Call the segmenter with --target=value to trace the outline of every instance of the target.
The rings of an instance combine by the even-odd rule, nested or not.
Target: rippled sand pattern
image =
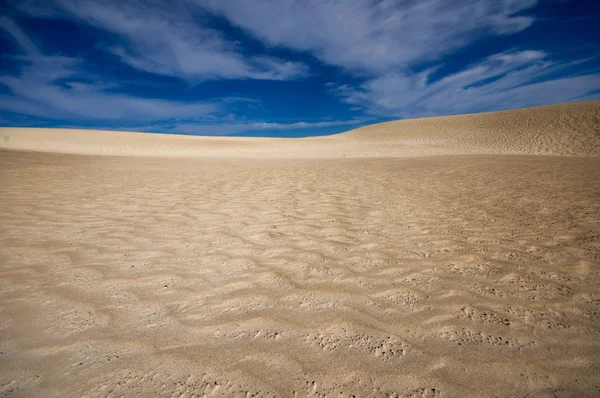
[[[89,157],[0,151],[0,396],[88,397],[313,396],[329,397],[598,396],[600,391],[600,159],[510,156],[457,156],[405,159],[305,160],[225,160]]]

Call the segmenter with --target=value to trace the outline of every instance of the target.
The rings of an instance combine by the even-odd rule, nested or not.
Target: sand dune
[[[396,121],[369,126],[349,132],[343,135],[359,141],[369,141],[388,148],[384,153],[393,157],[395,153],[417,155],[423,151],[428,154],[509,154],[550,155],[575,156],[600,156],[600,101],[564,104],[488,113]]]
[[[96,155],[191,156],[231,156],[291,158],[374,157],[387,157],[466,154],[527,154],[531,155],[600,156],[600,101],[583,102],[490,113],[396,121],[372,125],[334,136],[297,139],[279,139],[181,136],[173,135],[84,130],[20,128],[0,128],[0,148],[6,149]]]
[[[211,139],[102,132],[3,130],[5,151],[0,151],[0,396],[21,397],[192,397],[215,396],[250,397],[499,397],[600,396],[600,166],[598,136],[598,102],[508,112],[388,123],[322,139],[294,140]],[[14,149],[117,154],[195,154],[204,156],[95,156],[18,151]],[[572,156],[531,156],[498,154],[507,151],[537,154],[549,152]],[[409,157],[461,150],[483,154]],[[258,153],[278,153],[280,159],[257,158]],[[444,141],[446,135],[459,141]]]

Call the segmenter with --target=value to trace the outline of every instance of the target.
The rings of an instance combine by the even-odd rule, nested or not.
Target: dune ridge
[[[589,101],[497,112],[394,121],[367,126],[333,136],[292,139],[222,137],[208,137],[88,130],[29,128],[15,128],[5,127],[0,129],[0,149],[21,150],[93,155],[160,156],[231,156],[287,158],[384,157],[472,154],[502,154],[543,155],[600,157],[600,101]]]
[[[395,153],[407,153],[406,146],[417,152],[421,149],[427,153],[452,154],[507,154],[576,156],[595,157],[600,156],[600,101],[590,101],[484,113],[394,121],[363,127],[341,135],[359,141],[372,140],[387,146],[393,145],[387,152],[391,157]]]

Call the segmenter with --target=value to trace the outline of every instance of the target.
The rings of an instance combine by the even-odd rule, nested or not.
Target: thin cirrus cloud
[[[177,77],[190,80],[227,79],[287,80],[305,76],[309,71],[303,63],[262,55],[244,56],[237,43],[226,39],[218,30],[209,27],[202,23],[202,9],[185,1],[164,2],[149,0],[131,0],[127,1],[113,0],[98,1],[92,0],[52,0],[42,3],[38,1],[27,0],[19,2],[18,8],[31,15],[71,20],[85,24],[113,35],[113,43],[108,44],[110,51],[131,67],[155,74]]]
[[[330,91],[357,110],[388,117],[417,117],[493,110],[538,105],[599,97],[593,92],[599,89],[600,79],[596,73],[567,77],[551,78],[552,73],[565,68],[565,63],[550,59],[551,55],[538,50],[508,50],[485,58],[437,81],[430,81],[430,75],[451,58],[453,53],[482,39],[511,35],[525,30],[536,22],[536,17],[522,14],[537,5],[537,0],[472,0],[379,1],[365,0],[343,1],[313,0],[246,0],[247,7],[237,7],[234,0],[195,0],[212,11],[227,18],[233,23],[266,43],[311,52],[325,63],[338,66],[363,79],[360,85],[329,83]],[[412,72],[413,67],[426,62],[436,65],[420,73]],[[280,23],[270,23],[275,17]],[[573,60],[573,64],[585,60]]]
[[[13,20],[5,17],[0,19],[0,28],[4,29],[21,48],[21,53],[12,57],[22,65],[19,76],[0,76],[0,83],[11,89],[11,94],[0,95],[0,110],[42,118],[71,120],[76,123],[63,123],[64,127],[86,128],[85,121],[100,122],[100,127],[136,131],[151,131],[181,134],[216,135],[224,135],[250,131],[317,129],[339,126],[348,126],[360,124],[363,120],[280,123],[258,122],[235,122],[235,118],[223,113],[226,107],[236,103],[254,103],[258,101],[242,97],[225,97],[217,101],[206,103],[195,103],[138,97],[109,91],[119,87],[117,83],[83,82],[89,78],[85,71],[85,62],[79,58],[54,55],[45,55]],[[145,121],[159,121],[153,124],[139,124]],[[127,124],[101,124],[111,121],[115,123],[127,122]]]
[[[600,79],[597,74],[586,74],[579,76],[544,79],[583,61],[559,62],[551,59],[547,54],[541,51],[511,51],[490,56],[465,69],[433,82],[429,81],[430,74],[435,70],[427,70],[414,75],[392,73],[368,80],[359,86],[329,84],[332,93],[340,97],[347,103],[364,109],[373,114],[401,117],[417,117],[499,110],[512,108],[547,104],[549,99],[553,102],[563,102],[575,99],[591,99],[597,96],[588,94],[600,90]]]
[[[481,0],[476,2],[469,0],[405,0],[401,1],[389,0],[380,1],[366,0],[341,1],[323,0],[245,0],[243,8],[236,0],[194,0],[199,4],[224,17],[270,45],[286,47],[311,52],[325,63],[346,68],[351,71],[377,75],[392,69],[409,67],[413,63],[436,59],[450,53],[482,36],[489,35],[506,35],[524,30],[534,22],[533,17],[518,15],[518,13],[532,8],[538,0]]]
[[[192,135],[202,135],[206,136],[229,135],[239,133],[257,131],[283,131],[313,129],[319,129],[344,126],[350,128],[364,124],[366,119],[353,119],[351,120],[342,120],[311,122],[305,122],[303,121],[290,123],[258,122],[208,124],[204,122],[185,121],[172,123],[162,123],[153,125],[121,126],[121,130],[156,132]]]
[[[218,105],[213,103],[188,103],[139,97],[109,91],[116,85],[108,83],[96,82],[88,83],[80,81],[88,78],[83,66],[83,61],[77,58],[57,55],[45,55],[12,19],[0,17],[0,27],[10,34],[22,49],[22,53],[13,57],[22,66],[18,76],[0,75],[0,83],[9,88],[12,93],[0,95],[0,109],[7,111],[44,118],[69,118],[79,120],[121,120],[126,117],[135,120],[147,120],[206,115],[219,111]]]
[[[8,70],[0,72],[0,119],[5,120],[32,120],[39,125],[51,119],[62,125],[209,135],[271,132],[297,134],[291,130],[316,134],[338,132],[369,120],[398,117],[415,117],[487,111],[570,101],[600,98],[600,65],[591,34],[566,32],[575,26],[572,19],[552,10],[568,3],[564,0],[178,0],[7,0],[7,17],[0,18],[0,34],[17,45],[17,53],[2,55]],[[86,33],[71,47],[61,40],[71,29]],[[580,3],[572,14],[583,15],[590,10]],[[594,23],[588,18],[577,21],[593,29]],[[544,33],[551,32],[561,40],[544,39]]]

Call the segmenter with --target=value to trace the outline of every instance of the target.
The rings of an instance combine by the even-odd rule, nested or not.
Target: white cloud
[[[438,59],[486,35],[506,35],[524,30],[534,22],[533,17],[517,15],[522,11],[532,8],[538,0],[353,0],[246,0],[242,3],[235,0],[195,0],[197,4],[227,18],[234,23],[270,45],[286,47],[303,51],[309,51],[326,63],[369,74],[377,75],[405,68],[417,62]]]
[[[38,50],[36,46],[21,30],[14,22],[14,21],[7,17],[0,17],[0,27],[10,34],[18,44],[30,54],[39,54]]]
[[[311,53],[325,63],[339,67],[362,80],[362,84],[328,84],[327,88],[349,105],[352,111],[388,116],[410,117],[473,112],[535,105],[598,97],[600,77],[596,74],[564,74],[584,59],[560,64],[550,54],[537,50],[515,50],[502,52],[476,61],[442,78],[436,78],[447,66],[443,63],[457,51],[480,40],[522,32],[536,21],[525,13],[537,4],[538,0],[177,0],[170,2],[156,0],[47,0],[10,0],[28,15],[71,20],[100,29],[105,42],[100,45],[133,67],[147,72],[197,81],[208,79],[245,79],[288,80],[308,75],[307,67],[303,63],[271,56],[245,53],[240,43],[231,40],[210,25],[215,15],[223,17],[273,50],[278,47]],[[2,76],[0,81],[12,90],[13,96],[0,96],[0,108],[41,116],[59,115],[94,119],[148,121],[167,119],[189,119],[200,115],[204,121],[227,123],[223,126],[189,123],[160,124],[166,128],[181,128],[181,132],[211,134],[258,130],[257,123],[239,123],[235,115],[219,113],[227,103],[227,98],[215,103],[190,103],[141,98],[115,93],[110,84],[79,82],[81,59],[43,55],[28,37],[9,18],[0,18],[0,24],[27,53],[19,59],[27,65],[19,77]],[[426,63],[433,67],[418,73],[413,73]]]
[[[174,123],[161,123],[148,125],[128,126],[121,126],[121,130],[152,132],[211,136],[214,135],[218,136],[255,131],[281,131],[311,129],[313,130],[339,126],[358,126],[366,121],[363,119],[355,119],[351,120],[331,121],[283,123],[255,122],[208,124],[189,121],[181,121]]]
[[[10,19],[2,18],[0,24],[21,47],[23,53],[13,57],[22,64],[19,76],[0,75],[0,83],[10,88],[11,94],[0,95],[0,110],[49,119],[68,119],[74,122],[70,127],[86,127],[86,124],[78,124],[77,120],[114,123],[123,123],[121,129],[125,130],[207,135],[225,135],[250,131],[314,129],[360,124],[363,120],[355,120],[279,123],[257,122],[236,122],[235,115],[224,114],[222,106],[237,103],[254,104],[256,100],[240,97],[227,97],[213,103],[188,103],[158,99],[142,98],[110,91],[119,87],[116,83],[88,82],[83,61],[77,58],[45,55],[27,36],[23,30]],[[272,59],[264,58],[259,62],[272,63]],[[139,124],[146,122],[151,124]]]
[[[196,117],[213,113],[220,109],[217,103],[184,103],[159,99],[142,98],[109,91],[116,85],[101,83],[85,83],[86,77],[81,60],[69,57],[44,55],[12,20],[4,18],[0,23],[22,48],[24,53],[14,58],[23,65],[19,76],[0,75],[0,83],[10,88],[11,94],[0,95],[0,110],[53,119],[67,118],[101,120],[154,120],[183,117]]]
[[[107,48],[124,62],[137,69],[152,73],[178,77],[191,80],[198,80],[224,78],[229,79],[243,79],[286,80],[305,76],[308,71],[304,64],[271,57],[244,56],[237,44],[224,38],[220,32],[203,24],[201,10],[185,1],[163,2],[148,0],[131,0],[127,1],[113,0],[98,1],[92,0],[51,0],[42,5],[38,2],[22,1],[18,6],[25,12],[40,16],[71,19],[97,28],[113,35]]]
[[[480,40],[521,32],[533,24],[536,18],[525,13],[535,7],[539,0],[251,0],[246,0],[242,8],[236,0],[192,0],[215,13],[221,15],[269,45],[310,52],[327,64],[336,65],[367,80],[359,86],[335,85],[331,91],[338,95],[356,111],[362,109],[374,114],[389,116],[428,116],[511,108],[561,102],[587,97],[588,93],[598,90],[600,79],[597,74],[559,79],[551,76],[567,66],[553,61],[544,51],[532,50],[503,52],[480,60],[437,81],[430,81],[444,66],[444,62],[457,51]],[[418,74],[411,71],[416,67],[425,63],[436,65]]]
[[[398,117],[417,117],[487,111],[565,102],[583,98],[589,93],[600,90],[600,76],[592,74],[573,77],[553,78],[549,77],[578,62],[562,63],[552,61],[547,54],[539,51],[517,51],[497,54],[484,59],[474,65],[436,81],[430,81],[431,70],[412,75],[390,73],[366,81],[357,87],[346,85],[335,86],[331,91],[336,95],[340,96],[346,103],[361,107],[373,114]]]

